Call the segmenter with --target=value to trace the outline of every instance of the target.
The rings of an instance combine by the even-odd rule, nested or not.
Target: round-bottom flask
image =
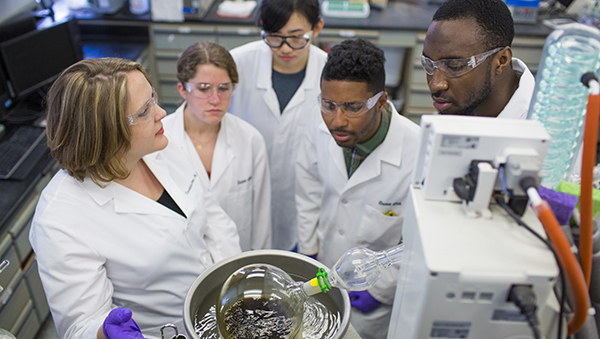
[[[219,337],[227,339],[283,339],[302,338],[302,324],[304,308],[303,303],[308,296],[302,291],[301,284],[295,282],[286,272],[275,266],[267,264],[254,264],[243,267],[232,274],[223,285],[216,306],[217,326]]]

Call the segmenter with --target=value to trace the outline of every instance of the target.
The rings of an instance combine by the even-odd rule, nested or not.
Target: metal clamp
[[[185,335],[181,334],[178,333],[177,327],[173,324],[170,323],[163,326],[162,326],[160,330],[162,339],[165,339],[164,333],[164,329],[166,328],[170,328],[174,329],[175,333],[175,335],[170,339],[187,339]]]

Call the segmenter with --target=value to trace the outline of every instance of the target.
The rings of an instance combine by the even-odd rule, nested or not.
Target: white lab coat
[[[160,338],[160,326],[171,322],[183,331],[182,316],[185,296],[190,286],[201,273],[215,262],[241,252],[236,227],[230,218],[226,215],[210,192],[204,192],[195,171],[174,147],[167,146],[165,150],[144,157],[144,161],[188,218],[182,216],[168,208],[121,185],[113,182],[101,188],[88,179],[80,182],[61,169],[43,191],[35,211],[29,238],[38,260],[40,275],[58,333],[60,338],[96,338],[97,332],[112,307],[130,308],[145,338]]]
[[[318,253],[317,259],[330,268],[349,249],[361,246],[377,251],[393,247],[401,241],[405,205],[418,148],[420,127],[397,113],[389,101],[385,109],[392,109],[391,123],[386,138],[363,162],[349,180],[342,149],[336,144],[321,117],[317,111],[302,141],[297,160],[296,171],[297,178],[296,197],[298,215],[299,251],[305,254]],[[352,309],[351,322],[363,339],[386,337],[400,266],[394,266],[383,271],[375,286],[367,291],[383,305],[372,312],[364,314],[356,309]],[[386,216],[389,210],[398,216]]]
[[[256,41],[234,49],[230,52],[236,63],[240,78],[231,100],[230,112],[248,122],[258,129],[264,137],[268,153],[271,177],[272,197],[272,210],[273,248],[291,250],[297,242],[296,215],[294,196],[295,196],[295,162],[300,140],[311,113],[317,106],[317,97],[320,92],[320,76],[327,57],[325,52],[311,44],[304,80],[299,88],[281,114],[277,97],[272,85],[272,54],[270,48],[262,41]]]
[[[192,142],[184,128],[184,103],[173,113],[163,119],[164,129],[170,133],[170,142],[176,145],[185,153],[199,175],[200,180],[204,188],[211,191],[215,195],[221,206],[236,224],[240,237],[240,244],[243,251],[271,248],[271,192],[269,171],[266,147],[262,135],[248,123],[237,117],[228,113],[222,118],[220,131],[217,138],[212,162],[211,175],[209,179],[205,168]]]

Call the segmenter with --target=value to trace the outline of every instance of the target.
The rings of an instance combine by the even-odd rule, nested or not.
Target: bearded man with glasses
[[[421,61],[427,75],[427,81],[433,100],[434,107],[442,114],[468,115],[520,119],[526,118],[535,84],[535,79],[527,67],[521,60],[512,57],[511,43],[514,37],[514,25],[511,13],[503,0],[448,0],[436,12],[426,34]]]
[[[315,111],[300,144],[296,166],[296,204],[298,216],[299,252],[314,257],[331,268],[347,250],[362,245],[376,251],[390,248],[401,242],[404,211],[419,141],[419,126],[399,114],[388,99],[385,87],[384,52],[366,40],[359,39],[345,41],[333,47],[325,64],[321,78],[321,93],[317,100],[320,109]],[[399,269],[399,264],[383,271],[375,286],[365,291],[350,292],[352,310],[351,323],[363,339],[386,339]]]

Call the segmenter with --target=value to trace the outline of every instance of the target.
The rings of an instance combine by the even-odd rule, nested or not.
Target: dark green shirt
[[[356,171],[365,158],[370,154],[385,140],[390,124],[392,111],[388,109],[387,104],[383,110],[380,124],[375,134],[370,139],[351,148],[344,147],[343,151],[349,179]]]

